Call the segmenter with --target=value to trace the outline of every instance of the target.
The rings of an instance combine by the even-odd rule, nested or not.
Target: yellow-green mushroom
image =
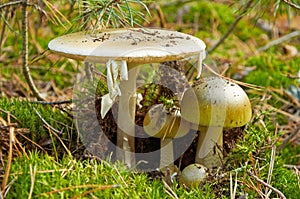
[[[190,123],[182,119],[179,112],[175,110],[175,113],[168,113],[164,108],[164,104],[158,104],[151,107],[151,108],[147,113],[144,119],[143,124],[144,129],[147,134],[152,137],[160,138],[161,142],[160,153],[160,168],[168,167],[173,170],[174,165],[173,140],[174,138],[178,138],[184,136],[189,132],[190,128]]]
[[[184,93],[181,104],[181,114],[184,119],[194,124],[194,126],[200,131],[195,160],[196,163],[202,164],[210,169],[220,166],[222,162],[223,132],[223,128],[241,127],[250,121],[252,114],[250,101],[244,90],[237,84],[219,77],[207,77],[202,79],[200,83],[190,88]]]
[[[179,182],[180,184],[190,188],[199,186],[200,185],[205,182],[205,181],[207,177],[207,171],[206,173],[207,168],[204,166],[200,164],[191,164],[186,167],[185,167],[179,176]]]

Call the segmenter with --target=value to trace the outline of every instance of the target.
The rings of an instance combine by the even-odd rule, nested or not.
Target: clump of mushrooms
[[[155,63],[178,60],[197,55],[199,58],[197,68],[199,77],[201,73],[202,61],[205,57],[205,45],[203,41],[193,36],[178,32],[157,29],[135,28],[130,29],[106,30],[97,33],[89,34],[82,32],[74,33],[61,36],[50,41],[48,45],[49,49],[66,57],[78,60],[101,63],[106,63],[107,71],[107,82],[109,93],[102,97],[101,113],[103,119],[118,97],[119,99],[117,143],[117,151],[116,153],[117,159],[122,160],[130,167],[135,166],[135,158],[134,154],[135,150],[134,142],[135,132],[136,87],[136,78],[138,71],[135,67],[140,64]]]
[[[190,123],[186,121],[181,119],[180,113],[176,109],[176,111],[170,113],[166,111],[163,104],[158,104],[151,107],[151,109],[147,113],[145,117],[143,122],[143,126],[145,131],[148,135],[153,137],[160,138],[161,142],[160,151],[160,169],[167,167],[172,170],[174,170],[174,163],[173,142],[172,142],[174,138],[179,138],[185,135],[189,132],[190,128]]]
[[[210,169],[220,166],[222,162],[223,130],[225,128],[241,127],[250,121],[252,114],[250,102],[246,93],[240,86],[232,82],[216,76],[212,77],[206,77],[202,79],[199,84],[186,90],[181,102],[181,114],[184,119],[194,124],[200,132],[198,141],[195,162],[203,165]]]

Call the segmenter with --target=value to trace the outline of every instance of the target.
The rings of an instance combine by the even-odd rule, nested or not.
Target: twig
[[[259,90],[264,88],[264,87],[256,85],[243,82],[229,78],[217,73],[217,72],[214,71],[211,67],[206,64],[203,63],[204,68],[205,67],[211,72],[215,75],[219,77],[235,83],[239,85],[240,85],[250,88]]]
[[[71,98],[70,100],[56,101],[51,102],[47,101],[31,101],[29,102],[35,104],[50,105],[55,105],[68,104],[73,102],[73,101]]]
[[[259,169],[258,171],[257,171],[254,158],[253,159],[252,153],[248,154],[250,155],[250,159],[252,167],[253,167],[254,173],[257,177],[258,174]],[[259,191],[259,193],[264,194],[262,192],[261,183],[260,185],[257,181],[257,186],[256,186]]]
[[[1,30],[0,41],[0,54],[2,54],[2,44],[4,43],[3,40],[4,42],[4,37],[7,25],[7,23],[5,22],[3,22],[2,31]],[[6,8],[4,15],[3,14],[4,19],[7,19],[9,11],[9,8]]]
[[[295,169],[293,168],[300,170],[300,165],[296,165],[284,164],[283,167],[290,169]]]
[[[28,66],[28,13],[27,8],[28,4],[28,0],[23,0],[22,7],[22,40],[23,38],[22,45],[22,63],[23,73],[25,77],[27,83],[30,89],[33,93],[35,97],[37,97],[38,100],[45,101],[45,100],[41,95],[35,85],[31,76],[29,67]]]
[[[73,190],[71,189],[91,188],[99,188],[97,189],[102,190],[112,188],[118,188],[121,186],[117,184],[113,185],[99,185],[87,184],[85,185],[79,185],[67,187],[59,189],[53,191],[47,192],[40,194],[38,195],[50,195],[64,191]]]
[[[212,48],[208,49],[208,51],[209,53],[213,51],[221,44],[225,41],[225,40],[231,33],[237,25],[240,20],[241,20],[248,10],[248,9],[251,5],[253,1],[254,0],[250,0],[244,8],[242,12],[235,20],[232,25],[231,25],[227,31],[222,37]]]
[[[299,133],[300,129],[300,125],[299,123],[297,127],[294,131],[294,132],[289,135],[282,143],[278,148],[277,151],[279,151],[285,147],[291,139],[292,139]]]
[[[237,182],[237,170],[235,173],[235,183],[233,188],[232,175],[231,171],[230,173],[230,199],[235,199],[236,198],[235,195],[236,197]]]
[[[84,193],[81,193],[78,195],[73,196],[71,199],[84,198],[83,196],[85,196],[85,195],[93,193],[100,190],[103,190],[111,188],[117,188],[120,186],[116,186],[112,185],[110,186],[108,185],[104,186],[104,184],[101,188],[101,186],[97,188],[83,192]]]
[[[4,195],[8,179],[11,166],[13,152],[14,136],[14,127],[10,127],[9,130],[9,138],[10,136],[9,143],[9,148],[7,164],[6,166],[4,175],[3,180],[1,186],[0,193],[2,198],[3,197],[4,199],[5,193]],[[10,125],[10,117],[9,113],[7,117],[8,123],[6,124],[3,125]]]
[[[300,30],[296,30],[298,31],[294,31],[277,39],[274,40],[265,45],[265,46],[258,48],[258,51],[261,52],[266,50],[275,45],[277,45],[283,42],[292,38],[293,37],[299,36],[300,34]]]
[[[290,117],[288,118],[294,121],[298,122],[300,121],[300,117],[295,115],[293,115],[289,113],[282,110],[276,108],[268,104],[264,104],[265,107],[270,110],[274,111],[288,117]]]
[[[33,108],[36,113],[41,120],[42,120],[46,127],[50,132],[51,133],[57,138],[65,149],[68,155],[71,156],[71,152],[70,151],[66,146],[62,140],[58,135],[58,134],[62,135],[63,134],[62,131],[59,131],[50,125],[39,113],[35,108]]]
[[[275,188],[269,184],[265,182],[259,178],[250,171],[248,169],[247,173],[251,176],[258,182],[259,182],[265,186],[269,188],[275,192],[279,195],[281,199],[286,199],[285,195],[279,190]]]
[[[46,126],[46,127],[50,129],[56,133],[59,134],[63,134],[63,133],[59,131],[50,125],[40,114],[34,107],[33,109],[37,115],[42,121]]]
[[[168,184],[165,180],[162,180],[162,181],[164,185],[165,189],[164,189],[168,195],[169,195],[174,199],[179,199],[177,195],[176,194]]]
[[[56,172],[64,172],[73,170],[71,169],[53,169],[51,170],[37,170],[36,173],[39,174],[51,173]],[[30,172],[30,171],[28,172],[19,172],[11,173],[10,175],[14,177],[20,175],[28,174],[29,176]],[[5,175],[0,175],[0,177],[2,177]]]
[[[30,163],[30,171],[31,183],[30,190],[29,194],[28,199],[31,199],[32,198],[33,188],[34,190],[35,178],[36,174],[37,170],[36,171],[36,166],[35,164],[33,169],[32,170],[32,166]]]
[[[158,15],[160,23],[160,27],[162,28],[166,28],[166,22],[165,17],[161,8],[159,5],[160,4],[154,3],[154,7]]]
[[[17,4],[22,4],[24,0],[20,0],[18,1],[13,1],[5,3],[0,5],[0,10],[6,7],[10,6],[19,5]]]
[[[270,184],[271,182],[272,175],[274,166],[276,151],[276,146],[274,142],[272,146],[271,156],[269,168],[268,172],[267,183]],[[269,189],[267,186],[265,190],[265,196],[266,194],[268,199]],[[277,135],[277,131],[278,129],[276,124],[276,126],[276,133]]]
[[[296,3],[295,5],[294,3],[287,0],[282,0],[284,3],[296,9],[300,10],[300,5],[299,7]]]
[[[9,117],[14,119],[18,124],[22,124],[21,123],[17,118],[17,117],[13,115],[8,111],[4,110],[5,109],[0,108],[0,112],[5,113],[7,115],[9,115]]]
[[[71,152],[70,151],[64,143],[62,139],[57,135],[58,134],[53,131],[47,126],[48,130],[57,138],[65,149],[68,155],[71,156],[72,156]],[[62,134],[61,131],[60,134]]]

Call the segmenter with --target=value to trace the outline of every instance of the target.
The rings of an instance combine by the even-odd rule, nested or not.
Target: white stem
[[[203,60],[204,60],[206,56],[206,52],[204,51],[200,51],[197,65],[197,70],[198,74],[197,72],[197,77],[196,77],[197,79],[200,78],[202,71],[202,66]]]
[[[124,160],[125,165],[131,168],[135,165],[135,122],[136,100],[136,94],[135,96],[136,88],[136,76],[138,72],[138,67],[132,67],[128,74],[128,80],[124,80],[120,82],[120,89],[122,94],[119,99],[118,118],[117,146],[116,155],[117,160]]]
[[[195,162],[198,163],[202,164],[208,168],[210,169],[221,166],[223,156],[221,151],[220,150],[223,146],[223,127],[217,127],[212,126],[208,127],[203,127],[199,128],[200,131],[199,136],[196,155]]]
[[[160,159],[160,169],[167,168],[171,169],[172,172],[174,169],[174,160],[173,143],[173,138],[161,138]]]

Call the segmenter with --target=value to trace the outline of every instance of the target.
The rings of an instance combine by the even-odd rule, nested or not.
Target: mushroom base
[[[223,127],[216,127],[212,126],[210,127],[200,127],[199,130],[200,130],[199,135],[197,149],[197,153],[195,158],[195,162],[201,164],[202,164],[208,168],[211,169],[222,166],[223,154]]]

